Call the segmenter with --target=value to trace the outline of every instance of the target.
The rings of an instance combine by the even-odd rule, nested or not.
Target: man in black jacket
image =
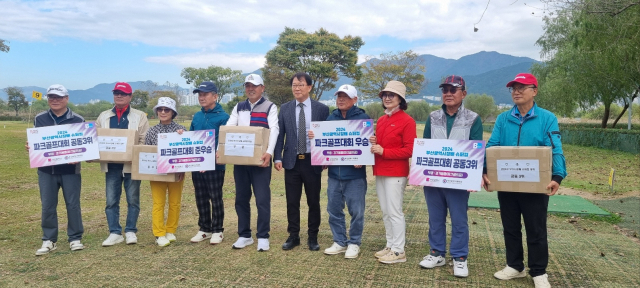
[[[58,232],[58,220],[57,216],[58,192],[61,187],[62,189],[67,211],[67,233],[71,251],[84,250],[84,246],[80,241],[84,231],[81,215],[80,198],[81,184],[80,163],[71,163],[38,168],[38,181],[42,206],[42,213],[41,226],[43,230],[42,247],[36,251],[36,256],[47,254],[57,248]],[[47,91],[47,99],[50,109],[40,113],[34,118],[34,128],[78,123],[84,122],[84,118],[73,112],[67,107],[69,95],[67,90],[64,86],[56,84],[50,86]],[[25,148],[29,149],[28,142]]]

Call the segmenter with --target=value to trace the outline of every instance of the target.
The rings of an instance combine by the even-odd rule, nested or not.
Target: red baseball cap
[[[529,73],[520,73],[516,75],[515,79],[507,83],[506,87],[511,87],[515,83],[519,83],[525,85],[535,85],[535,87],[538,87],[538,82],[535,76]]]
[[[117,82],[113,90],[113,92],[118,91],[120,91],[126,94],[132,94],[132,89],[130,85],[128,83],[124,82]]]

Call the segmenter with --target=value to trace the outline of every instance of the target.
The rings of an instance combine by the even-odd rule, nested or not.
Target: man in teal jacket
[[[196,235],[191,238],[191,242],[196,243],[210,238],[210,245],[219,244],[223,239],[223,231],[224,207],[222,197],[222,187],[224,182],[225,172],[225,165],[216,165],[215,170],[192,172],[192,179],[194,186],[196,203],[199,215],[198,225],[200,229]],[[204,130],[215,130],[215,144],[217,149],[218,141],[219,127],[226,124],[230,116],[222,109],[221,105],[217,103],[218,97],[216,85],[212,82],[206,81],[200,84],[192,93],[198,93],[198,100],[203,109],[194,115],[189,131]]]
[[[549,197],[556,193],[562,180],[567,176],[557,118],[554,114],[537,106],[533,99],[538,92],[537,79],[532,74],[520,73],[514,79],[507,84],[515,104],[513,108],[501,114],[497,117],[493,131],[486,147],[499,146],[552,146],[552,178],[547,186],[548,194],[503,192],[498,192],[500,211],[504,232],[507,266],[493,275],[498,279],[503,280],[526,277],[523,260],[522,231],[521,216],[524,220],[527,237],[529,273],[533,278],[536,287],[550,287],[547,277],[546,270],[548,262],[547,213]],[[485,171],[483,178],[483,186],[487,191],[489,182]]]

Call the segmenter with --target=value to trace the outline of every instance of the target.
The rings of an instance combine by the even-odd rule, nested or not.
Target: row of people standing
[[[289,236],[282,246],[283,251],[300,245],[300,202],[303,186],[309,207],[307,241],[309,249],[315,251],[320,249],[317,239],[320,223],[320,196],[322,167],[311,165],[310,154],[310,121],[368,119],[365,111],[357,107],[357,92],[353,86],[343,85],[336,94],[337,109],[330,114],[327,106],[310,99],[312,80],[306,73],[297,73],[291,79],[294,100],[283,104],[279,114],[275,105],[263,97],[264,84],[260,75],[250,74],[244,84],[247,100],[237,104],[229,116],[217,102],[217,89],[212,82],[203,82],[196,90],[202,110],[195,115],[189,130],[219,129],[222,125],[257,126],[271,129],[270,141],[261,166],[234,165],[236,192],[235,206],[238,219],[238,239],[231,247],[241,249],[254,243],[251,230],[250,200],[253,193],[256,198],[258,251],[269,251],[270,214],[272,158],[276,171],[284,171]],[[405,262],[405,226],[402,205],[416,130],[416,122],[406,113],[405,85],[391,80],[379,94],[386,112],[377,122],[376,135],[370,139],[376,162],[373,168],[386,234],[386,246],[374,255],[382,263]],[[345,253],[345,258],[358,258],[364,223],[364,201],[367,188],[365,167],[330,166],[329,170],[328,201],[329,222],[333,235],[334,244],[323,251],[328,255]],[[454,276],[467,277],[468,231],[466,212],[469,191],[424,187],[429,214],[429,236],[430,252],[419,265],[428,269],[444,265],[446,232],[445,221],[448,209],[452,218],[453,234],[450,249],[454,262]],[[105,208],[110,234],[102,246],[111,246],[125,241],[129,244],[137,243],[136,226],[139,210],[139,181],[131,179],[130,164],[105,164],[100,165],[105,174],[107,204]],[[115,107],[102,113],[96,122],[98,127],[138,130],[140,137],[138,144],[157,145],[157,133],[180,132],[186,129],[171,120],[178,115],[174,100],[162,97],[154,109],[161,122],[150,129],[143,113],[130,107],[131,87],[126,83],[117,83],[113,91]],[[444,104],[441,109],[432,113],[426,123],[424,138],[481,140],[482,136],[481,122],[477,114],[464,108],[462,104],[466,91],[464,80],[458,76],[449,76],[441,84]],[[193,172],[192,176],[199,216],[199,230],[190,242],[208,241],[217,245],[224,239],[222,189],[224,181],[225,165],[217,165],[216,170]],[[165,246],[175,240],[184,174],[177,183],[151,182],[154,209],[152,214],[153,232],[158,245]],[[530,106],[526,117],[519,118],[521,127],[533,115],[540,115],[548,125],[541,130],[558,130],[554,115],[534,105],[533,98],[537,92],[537,86],[527,74],[509,83],[516,104],[511,113]],[[50,110],[36,116],[36,127],[83,122],[83,118],[67,109],[68,94],[64,87],[53,85],[48,92]],[[51,219],[57,216],[48,203],[46,215],[44,192],[55,188],[57,205],[57,189],[74,190],[58,184],[40,184],[43,203],[43,246],[35,254],[42,255],[56,248],[57,228],[52,229]],[[548,185],[554,194],[565,173],[559,134],[550,133],[541,141],[528,141],[527,145],[554,146],[554,180]],[[78,216],[80,204],[66,200],[69,213],[69,238],[71,250],[81,250],[82,221]],[[508,266],[494,275],[500,279],[523,277],[522,249],[507,248]],[[127,195],[128,212],[124,238],[119,221],[119,203],[123,184]],[[510,145],[504,138],[512,131],[501,131],[505,125],[497,125],[487,146]],[[546,280],[544,259],[534,261],[535,271],[530,258],[531,275],[537,278],[543,275]],[[79,176],[79,163],[61,167],[53,166],[48,174],[55,175],[54,169]],[[535,209],[523,209],[513,212],[528,213],[546,214],[546,206],[537,205]],[[546,224],[536,218],[536,233],[541,233],[539,225],[544,224],[544,237],[535,238],[546,243]],[[351,218],[348,240],[344,212],[345,202]],[[164,212],[167,190],[169,194],[169,213],[165,223]],[[516,228],[513,218],[509,226],[510,234]],[[521,95],[532,87],[533,96]],[[44,181],[51,177],[42,176],[39,169],[39,180]],[[547,252],[540,244],[535,252]],[[507,245],[518,246],[514,237]],[[522,98],[528,99],[524,106],[517,102]],[[509,116],[500,115],[496,123]]]

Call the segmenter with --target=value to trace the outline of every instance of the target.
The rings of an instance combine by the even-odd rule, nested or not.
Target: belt
[[[308,158],[306,157],[310,157],[310,153],[305,153],[307,154],[299,154],[297,155],[297,159],[298,159],[302,160]]]

